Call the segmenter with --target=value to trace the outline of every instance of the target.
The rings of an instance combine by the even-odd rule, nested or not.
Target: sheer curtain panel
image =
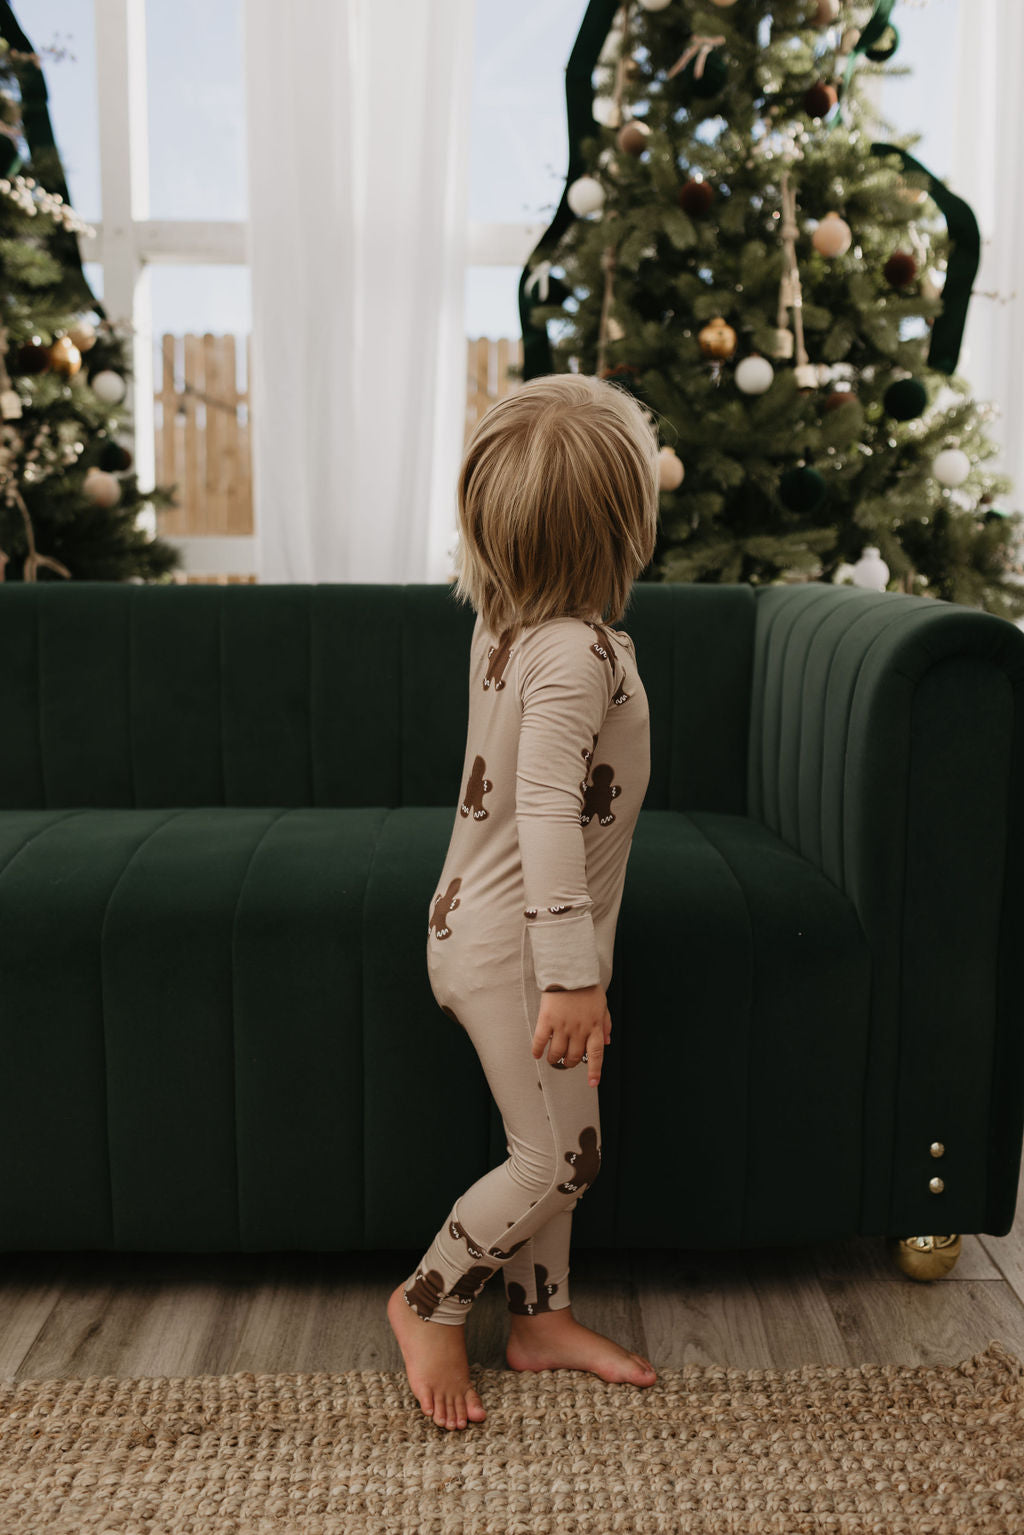
[[[1020,0],[961,0],[958,10],[958,65],[954,123],[954,154],[950,183],[973,207],[982,236],[981,259],[969,308],[958,370],[970,383],[975,397],[995,404],[1001,412],[988,423],[988,433],[1003,449],[991,465],[1014,478],[1014,490],[1000,501],[1012,509],[1024,510],[1024,374],[1020,363],[1024,347],[1024,212],[1017,179],[1024,140],[1024,98],[1019,90],[1024,64],[1024,3]]]
[[[258,573],[261,582],[446,580],[455,534],[455,484],[463,440],[466,390],[463,291],[467,249],[467,190],[474,0],[245,0],[244,13],[252,330],[253,471]]]

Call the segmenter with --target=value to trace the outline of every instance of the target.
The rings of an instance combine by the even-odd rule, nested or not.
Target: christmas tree
[[[125,429],[130,330],[111,322],[85,282],[76,235],[89,228],[73,212],[50,125],[40,55],[32,49],[7,4],[0,4],[0,451],[0,580],[149,580],[164,576],[182,562],[178,549],[136,525],[140,509],[174,505],[168,489],[139,490],[130,449],[117,439]]]
[[[662,444],[661,528],[645,579],[707,582],[837,580],[943,598],[1015,618],[1024,614],[1024,589],[1013,579],[1019,516],[995,505],[1012,481],[985,466],[999,449],[984,433],[995,407],[976,403],[955,368],[981,242],[971,208],[911,155],[921,135],[874,142],[861,75],[885,70],[899,42],[890,0],[869,6],[826,0],[591,0],[567,69],[570,157],[563,201],[520,278],[524,378],[567,369],[596,373],[629,388],[659,419]]]

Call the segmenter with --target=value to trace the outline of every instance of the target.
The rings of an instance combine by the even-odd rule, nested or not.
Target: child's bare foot
[[[404,1281],[391,1293],[386,1308],[389,1322],[401,1349],[410,1386],[426,1415],[431,1415],[438,1426],[449,1429],[466,1427],[468,1419],[479,1423],[487,1417],[479,1395],[470,1384],[463,1326],[432,1322],[417,1316],[403,1296]]]
[[[511,1369],[535,1371],[564,1368],[588,1370],[608,1381],[649,1387],[657,1377],[654,1370],[643,1356],[626,1350],[605,1336],[582,1325],[571,1315],[571,1306],[526,1317],[510,1313],[510,1332],[506,1350],[506,1359]]]

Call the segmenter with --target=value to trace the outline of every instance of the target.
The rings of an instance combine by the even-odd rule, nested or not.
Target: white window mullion
[[[154,484],[154,434],[153,347],[149,276],[137,240],[138,228],[149,216],[145,0],[94,0],[100,155],[104,285],[103,304],[109,319],[133,326],[131,350],[132,382],[133,454],[140,487],[143,491]],[[151,512],[149,526],[156,521]]]

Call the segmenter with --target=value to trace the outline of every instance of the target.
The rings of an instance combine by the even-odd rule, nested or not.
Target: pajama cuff
[[[542,991],[552,985],[559,985],[567,989],[574,989],[600,984],[600,964],[591,912],[587,911],[578,916],[554,916],[548,919],[526,919],[537,985]]]

